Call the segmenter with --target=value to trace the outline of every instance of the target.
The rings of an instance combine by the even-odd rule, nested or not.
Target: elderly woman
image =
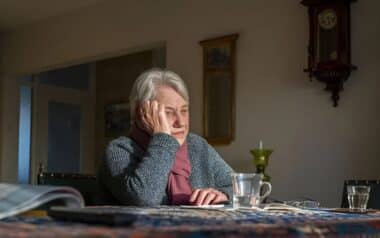
[[[153,69],[142,73],[134,83],[130,96],[131,114],[131,129],[128,137],[121,137],[110,142],[107,148],[98,173],[101,189],[101,193],[108,203],[128,205],[148,206],[155,205],[180,205],[185,204],[204,205],[228,202],[232,192],[230,173],[234,171],[229,167],[212,147],[202,138],[189,132],[189,95],[183,80],[175,73],[167,70]]]

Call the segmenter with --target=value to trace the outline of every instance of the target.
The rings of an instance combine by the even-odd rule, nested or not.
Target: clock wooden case
[[[326,90],[331,91],[334,106],[338,105],[340,91],[343,89],[343,84],[348,78],[352,70],[358,68],[351,64],[350,45],[350,3],[356,0],[304,0],[300,3],[308,7],[309,23],[310,30],[309,33],[308,60],[308,67],[304,71],[309,73],[310,78],[314,77],[318,80],[326,84]]]

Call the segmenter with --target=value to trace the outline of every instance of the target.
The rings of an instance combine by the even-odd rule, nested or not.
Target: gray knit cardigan
[[[180,145],[175,138],[167,134],[161,133],[153,135],[146,151],[142,150],[133,140],[127,137],[121,137],[110,142],[106,150],[101,164],[98,171],[99,197],[98,196],[99,203],[106,204],[115,204],[144,206],[163,205],[168,204],[168,196],[166,192],[168,177],[177,151]],[[225,193],[230,199],[232,194],[232,187],[230,174],[234,171],[204,139],[194,134],[189,133],[187,138],[188,148],[188,154],[191,166],[190,182],[193,189],[200,188],[214,188]]]

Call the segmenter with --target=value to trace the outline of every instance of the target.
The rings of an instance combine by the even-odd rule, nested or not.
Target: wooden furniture
[[[75,222],[66,222],[56,221],[49,217],[45,219],[41,218],[33,219],[29,217],[16,216],[5,220],[0,220],[0,231],[1,237],[132,237],[140,238],[149,237],[206,237],[210,238],[217,237],[245,238],[250,237],[285,237],[289,238],[300,237],[361,237],[380,237],[380,213],[362,214],[355,214],[335,212],[283,212],[279,211],[275,213],[244,210],[236,211],[231,210],[191,209],[173,206],[145,207],[115,207],[105,206],[105,213],[98,213],[95,217],[115,213],[119,214],[120,220],[112,220],[119,225],[107,226],[98,219],[89,221],[100,225]],[[86,209],[94,209],[90,207]]]
[[[96,196],[97,192],[97,181],[95,175],[84,174],[68,173],[44,172],[42,164],[40,165],[37,179],[37,183],[40,185],[68,186],[69,186],[78,190],[82,195],[84,199],[86,206],[93,205],[97,205],[97,200]]]

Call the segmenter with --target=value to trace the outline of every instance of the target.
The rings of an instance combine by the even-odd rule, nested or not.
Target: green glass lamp
[[[262,143],[260,140],[260,145],[258,149],[254,149],[250,151],[254,158],[254,163],[256,167],[256,173],[259,173],[263,175],[263,181],[270,182],[271,178],[268,174],[265,173],[265,170],[268,165],[269,160],[269,156],[272,154],[273,150],[271,149],[264,149],[262,145]]]

